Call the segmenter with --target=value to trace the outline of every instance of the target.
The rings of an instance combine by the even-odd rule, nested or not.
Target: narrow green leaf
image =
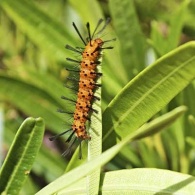
[[[89,133],[91,137],[91,139],[88,143],[88,161],[89,161],[99,156],[102,152],[102,120],[101,115],[102,117],[101,108],[101,101],[96,101],[93,106],[94,109],[98,111],[98,113],[93,113],[91,117],[91,121],[92,121],[90,125]],[[99,189],[100,175],[100,168],[95,170],[86,178],[88,180],[86,181],[88,194],[98,194]],[[101,97],[101,88],[98,88],[95,93],[95,96],[100,97]],[[101,66],[98,66],[98,72],[101,72]],[[101,78],[100,79],[99,77],[98,82],[101,86]]]
[[[13,67],[9,66],[9,68],[10,70],[1,73],[0,76],[1,78],[1,75],[6,77],[11,80],[14,79],[16,79],[27,84],[32,85],[39,89],[40,89],[46,93],[56,101],[56,104],[61,105],[63,105],[61,98],[60,98],[63,93],[67,93],[70,91],[64,87],[62,81],[61,81],[53,75],[48,72],[42,73],[44,72],[38,71],[37,72],[37,68],[31,67],[29,67],[25,65],[21,65],[16,69],[18,70],[13,70]]]
[[[169,112],[155,119],[150,122],[145,124],[141,127],[139,128],[139,132],[140,132],[137,138],[135,139],[140,139],[146,137],[147,137],[156,133],[167,127],[173,123],[179,117],[186,112],[187,108],[188,107],[182,106],[180,106]],[[146,129],[147,126],[147,131],[142,131],[142,129]]]
[[[103,147],[104,149],[108,148],[113,145],[120,139],[126,137],[129,133],[134,131],[152,117],[156,113],[159,111],[174,97],[190,83],[195,76],[195,42],[190,42],[176,49],[164,56],[148,67],[134,78],[130,83],[126,85],[123,89],[113,100],[109,105],[103,114]]]
[[[59,23],[57,21],[46,14],[35,5],[32,1],[24,0],[16,1],[12,0],[6,1],[4,0],[0,2],[0,5],[9,16],[15,23],[19,29],[29,37],[33,43],[43,50],[46,55],[55,59],[59,61],[64,62],[64,55],[66,51],[64,49],[64,43],[68,43],[70,44],[75,42],[72,37],[69,33],[67,29],[65,28]]]
[[[55,124],[59,124],[58,125],[62,124],[63,116],[56,112],[55,112],[57,109],[59,105],[57,98],[53,99],[52,95],[46,92],[47,88],[46,86],[44,90],[44,86],[48,83],[43,84],[40,79],[39,81],[39,85],[38,86],[36,82],[31,83],[34,84],[36,83],[37,87],[30,84],[31,80],[30,78],[28,84],[28,79],[23,81],[21,78],[15,78],[6,74],[0,74],[0,86],[2,86],[0,89],[0,98],[10,102],[13,104],[25,113],[29,115],[36,116],[40,116],[45,119],[46,123],[49,127],[57,132],[59,131],[60,127]],[[55,82],[57,81],[50,77],[50,79]],[[28,105],[33,105],[33,107],[32,107]],[[39,73],[38,76],[39,78]]]
[[[44,174],[45,181],[50,182],[52,181],[63,174],[64,170],[67,165],[68,162],[63,158],[59,155],[59,153],[52,151],[54,150],[49,150],[47,149],[49,148],[42,144],[42,145],[36,158],[36,160],[32,168],[32,172],[38,176],[40,176]],[[6,118],[5,123],[5,129],[3,138],[5,145],[10,146],[15,135],[16,134],[19,123],[19,121],[23,120],[22,118],[18,117],[17,116],[17,121],[14,119],[9,120],[11,119]],[[48,141],[50,140],[46,140],[44,141]]]
[[[141,127],[139,129],[140,132],[138,139],[142,138],[147,137],[165,129],[166,129],[166,132],[164,132],[155,136],[156,137],[151,137],[142,141],[137,143],[138,145],[139,151],[139,155],[134,151],[133,147],[131,148],[127,146],[120,152],[120,156],[121,155],[130,162],[138,167],[156,167],[167,168],[170,163],[173,162],[179,164],[179,159],[180,155],[179,157],[176,151],[176,153],[171,153],[173,147],[177,152],[178,150],[178,141],[179,128],[176,128],[175,134],[173,134],[170,130],[175,124],[175,122],[178,118],[178,121],[183,114],[186,113],[187,108],[184,106],[180,106],[161,116],[145,124]],[[170,154],[168,159],[171,159],[168,164],[166,157],[167,153]],[[145,128],[147,127],[148,131],[145,132],[140,129]],[[169,152],[163,151],[167,149],[165,148],[169,148]],[[161,161],[156,161],[157,157],[161,159]],[[164,147],[162,139],[165,143],[168,142]],[[179,170],[177,169],[172,169],[175,170]],[[124,150],[125,148],[126,150],[125,152]],[[147,157],[150,156],[150,158]]]
[[[179,117],[186,111],[186,107],[184,106],[180,106],[172,111],[154,120],[138,129],[136,136],[133,137],[133,140],[150,135],[152,135],[157,132],[161,130],[167,126]],[[59,194],[67,193],[67,192],[72,193],[76,190],[78,193],[78,191],[82,194],[81,192],[85,193],[85,186],[83,186],[83,181],[80,180],[79,183],[82,182],[82,185],[80,186],[79,186],[74,183],[72,187],[72,185],[64,190],[60,191],[60,193]],[[107,185],[105,184],[104,184],[102,185]],[[85,181],[86,183],[86,180]],[[116,186],[117,188],[117,185]]]
[[[44,123],[43,119],[39,118],[35,119],[33,118],[27,118],[23,123],[19,129],[11,146],[0,172],[0,192],[6,192],[7,194],[18,195],[21,188],[23,184],[30,172],[31,168],[33,164],[42,142],[44,131]]]
[[[74,183],[78,181],[85,176],[98,169],[106,163],[116,155],[129,141],[132,141],[143,135],[143,131],[145,133],[153,132],[154,134],[154,129],[156,130],[158,126],[154,126],[154,128],[155,129],[151,128],[151,125],[147,125],[143,127],[142,127],[135,132],[131,133],[120,142],[100,155],[91,160],[86,163],[81,165],[70,171],[53,182],[38,192],[36,195],[42,195],[52,193],[50,194],[55,193],[61,191],[61,190],[66,188]],[[182,109],[178,109],[178,113],[182,113]],[[160,126],[162,125],[161,123]]]
[[[36,195],[40,195],[56,193],[64,188],[65,188],[76,182],[82,178],[83,177],[95,170],[98,169],[116,155],[124,145],[128,143],[129,140],[133,138],[133,136],[128,136],[128,137],[118,144],[114,146],[99,156],[76,168],[70,171],[64,175],[60,177],[53,182],[48,185],[44,188],[39,191]]]
[[[122,71],[123,73],[123,77],[125,77],[129,80],[134,77],[134,75],[145,67],[145,58],[144,60],[145,52],[145,42],[143,34],[142,34],[135,8],[134,3],[133,1],[126,0],[120,1],[122,0],[111,0],[113,1],[109,1],[109,5],[112,16],[115,29],[119,39],[120,45],[121,50],[120,51],[121,58],[123,62],[123,67]],[[129,11],[124,11],[124,10],[128,10]]]
[[[175,12],[171,18],[170,25],[170,30],[167,43],[167,51],[164,52],[169,52],[171,50],[175,48],[179,45],[182,32],[182,27],[183,29],[184,23],[186,18],[185,18],[190,0],[184,0],[178,7],[178,8]]]

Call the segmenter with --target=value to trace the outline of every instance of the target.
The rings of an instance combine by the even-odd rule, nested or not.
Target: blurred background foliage
[[[24,195],[27,189],[32,194],[62,174],[67,166],[70,156],[63,158],[59,155],[65,150],[64,138],[52,143],[48,141],[48,137],[66,129],[67,121],[71,122],[70,116],[65,116],[56,112],[57,108],[71,109],[68,104],[59,98],[63,95],[65,96],[71,92],[63,86],[69,73],[64,68],[74,66],[65,60],[66,57],[78,56],[63,48],[65,44],[82,47],[82,43],[72,27],[73,21],[77,24],[82,33],[86,33],[84,24],[89,21],[93,30],[99,18],[111,17],[112,22],[102,35],[103,39],[117,38],[116,42],[109,43],[115,49],[104,52],[102,67],[103,76],[102,97],[102,111],[120,90],[138,73],[161,56],[182,44],[194,39],[195,31],[195,0],[189,1],[175,0],[169,1],[149,0],[145,1],[139,0],[130,1],[127,6],[121,1],[101,0],[97,1],[61,0],[56,1],[48,0],[0,0],[0,110],[3,114],[0,120],[3,125],[3,141],[0,146],[3,160],[18,128],[24,119],[29,116],[45,118],[46,126],[45,138],[30,177],[23,189]],[[163,168],[195,175],[195,104],[194,100],[195,92],[193,82],[167,105],[157,116],[183,104],[188,107],[187,113],[173,124],[168,130],[138,142],[134,142],[132,147],[126,146],[110,163],[105,166],[105,170],[112,170],[139,167],[152,167]],[[118,3],[119,12],[115,9],[114,3]]]

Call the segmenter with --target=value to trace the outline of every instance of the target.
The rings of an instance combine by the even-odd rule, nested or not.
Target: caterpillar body
[[[103,21],[103,19],[100,19],[92,35],[90,31],[90,24],[88,23],[86,24],[88,35],[85,41],[82,36],[74,22],[73,21],[73,26],[85,46],[82,52],[77,47],[75,48],[69,45],[66,45],[66,48],[73,51],[78,53],[82,56],[80,61],[75,60],[70,58],[65,58],[69,61],[79,63],[79,71],[78,69],[79,74],[78,87],[77,98],[75,102],[75,110],[73,114],[73,122],[71,128],[61,133],[50,138],[51,141],[64,134],[70,131],[73,131],[65,142],[71,142],[68,148],[62,155],[65,155],[69,153],[73,144],[74,144],[77,139],[79,144],[80,149],[80,153],[79,158],[82,158],[81,145],[82,140],[90,140],[91,138],[86,129],[86,124],[87,120],[90,120],[90,112],[98,112],[92,108],[92,103],[94,99],[99,100],[101,98],[94,96],[95,89],[101,86],[97,82],[98,78],[103,74],[98,72],[97,71],[97,67],[100,63],[99,58],[100,60],[102,49],[112,49],[113,47],[103,47],[104,43],[111,41],[116,39],[104,41],[99,38],[94,38],[95,34],[100,34],[106,27],[110,21],[108,18],[105,23],[101,29],[96,33],[97,30]],[[62,96],[63,99],[71,100],[63,96]],[[72,70],[66,69],[70,71]]]

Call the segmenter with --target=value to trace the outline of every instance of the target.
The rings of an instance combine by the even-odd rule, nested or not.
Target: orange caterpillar
[[[77,95],[77,99],[75,102],[76,106],[75,110],[73,114],[73,123],[70,129],[55,136],[50,138],[50,140],[53,140],[69,131],[73,131],[69,137],[65,142],[70,142],[74,134],[75,137],[68,148],[62,155],[66,155],[70,150],[75,141],[79,139],[80,153],[80,159],[81,157],[81,142],[84,140],[90,140],[90,136],[86,130],[86,121],[90,119],[90,111],[98,112],[92,108],[92,103],[94,98],[98,100],[100,99],[94,95],[94,90],[98,87],[100,87],[100,85],[96,83],[98,77],[103,74],[97,72],[97,66],[100,62],[98,61],[101,55],[102,49],[111,49],[114,47],[102,47],[105,42],[112,41],[110,40],[104,41],[99,38],[93,39],[97,29],[103,21],[103,19],[100,19],[92,35],[91,36],[90,30],[90,26],[88,22],[86,25],[88,33],[88,39],[84,40],[74,22],[73,26],[81,39],[85,46],[84,51],[81,52],[79,49],[66,45],[66,48],[81,54],[82,56],[81,62],[73,59],[67,58],[68,61],[79,63],[80,67],[79,72],[79,86]],[[110,21],[111,20],[107,19],[103,27],[97,34],[101,33],[105,28]],[[73,101],[63,96],[61,98],[68,100]],[[65,111],[60,111],[63,112]]]

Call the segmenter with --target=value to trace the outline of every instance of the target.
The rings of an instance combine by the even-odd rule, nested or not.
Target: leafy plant
[[[2,0],[0,3],[1,19],[0,38],[1,42],[0,51],[0,100],[4,112],[5,128],[4,144],[8,148],[13,139],[17,141],[17,135],[14,139],[14,131],[26,116],[41,117],[45,120],[46,130],[44,142],[32,167],[31,176],[27,182],[19,187],[12,185],[13,189],[18,191],[23,187],[20,194],[123,194],[127,193],[136,194],[172,194],[176,192],[182,194],[192,194],[195,189],[194,151],[195,121],[194,90],[195,64],[195,43],[192,38],[195,28],[192,22],[194,18],[195,1],[158,1],[148,0],[147,4],[143,1],[114,0],[107,2],[68,0],[70,1],[26,1]],[[73,20],[79,26],[84,27],[83,23],[89,21],[93,30],[99,18],[105,16],[111,16],[112,22],[100,39],[106,40],[116,37],[118,41],[111,43],[115,49],[104,52],[101,67],[103,74],[102,81],[102,92],[100,88],[96,93],[101,97],[101,105],[98,101],[94,106],[99,110],[98,116],[93,113],[89,130],[92,140],[88,142],[83,142],[83,159],[78,161],[78,151],[76,150],[70,161],[68,155],[65,159],[59,155],[65,150],[65,136],[54,143],[48,141],[49,135],[63,132],[70,117],[54,112],[58,108],[67,109],[71,108],[67,103],[60,100],[60,96],[71,92],[62,86],[68,74],[64,67],[68,68],[73,65],[66,62],[65,58],[71,56],[70,52],[64,49],[64,45],[82,46],[80,41],[70,24]],[[11,172],[4,165],[0,170]],[[42,184],[38,183],[35,178],[41,178]],[[0,182],[5,190],[7,184]],[[36,139],[42,140],[41,136]],[[101,170],[102,166],[106,171]],[[21,176],[15,173],[16,177]]]
[[[37,119],[31,118],[27,118],[21,126],[17,133],[8,153],[3,165],[1,168],[0,177],[0,189],[1,193],[3,192],[6,194],[18,194],[25,180],[29,174],[36,155],[41,145],[42,140],[44,131],[44,124],[43,119],[39,118]]]

